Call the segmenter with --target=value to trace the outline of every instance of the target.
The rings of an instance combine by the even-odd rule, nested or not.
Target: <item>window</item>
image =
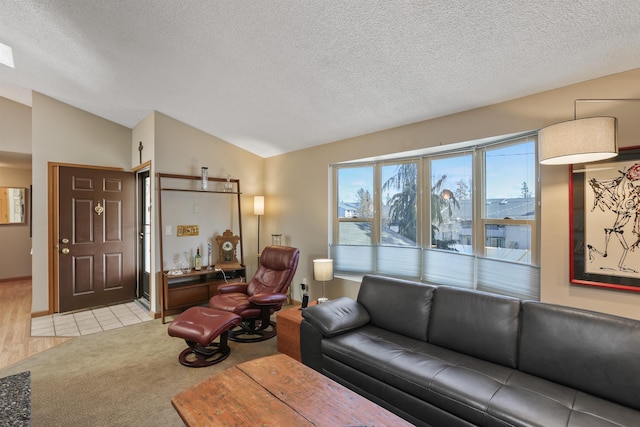
[[[428,185],[430,189],[430,226],[431,234],[430,242],[432,248],[455,251],[463,253],[472,253],[473,232],[472,228],[473,210],[473,158],[471,153],[429,159],[430,179]]]
[[[373,237],[374,203],[373,174],[374,170],[373,166],[338,168],[337,173],[337,183],[338,194],[337,212],[338,224],[337,243],[345,245],[371,245]]]
[[[417,199],[418,189],[417,172],[418,168],[415,162],[394,164],[384,164],[380,166],[381,174],[381,208],[380,212],[381,222],[381,244],[386,245],[415,247],[418,241],[417,234]]]
[[[534,257],[535,251],[536,207],[535,199],[536,177],[535,145],[532,140],[518,143],[489,148],[484,151],[484,182],[485,194],[483,206],[484,210],[483,215],[485,250],[484,255],[487,257],[531,264],[538,259]]]
[[[423,280],[434,283],[474,288],[532,299],[539,299],[538,242],[538,188],[535,134],[520,138],[467,147],[463,150],[408,159],[361,164],[334,165],[336,202],[331,250],[337,272],[382,274]]]

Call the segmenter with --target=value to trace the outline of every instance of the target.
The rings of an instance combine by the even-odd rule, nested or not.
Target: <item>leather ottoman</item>
[[[230,349],[228,345],[228,331],[242,321],[240,316],[232,313],[201,306],[189,308],[172,321],[168,328],[169,336],[185,339],[189,347],[179,354],[179,360],[182,365],[190,367],[203,367],[212,365],[220,362],[227,358],[230,353]],[[219,337],[219,342],[212,342]]]

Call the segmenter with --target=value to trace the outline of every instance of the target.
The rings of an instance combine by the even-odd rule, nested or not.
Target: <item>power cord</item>
[[[214,267],[214,270],[217,272],[222,272],[223,278],[225,282],[226,283],[228,284],[227,278],[225,272],[224,274],[224,270],[218,267]]]

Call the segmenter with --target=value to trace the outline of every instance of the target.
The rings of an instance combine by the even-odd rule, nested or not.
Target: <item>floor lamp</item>
[[[322,281],[323,286],[323,290],[322,297],[318,299],[318,304],[323,303],[329,301],[329,299],[325,297],[325,281],[332,280],[333,278],[333,259],[314,259],[313,264],[314,280],[318,281]]]
[[[258,219],[258,223],[257,246],[257,251],[258,265],[260,260],[260,216],[264,214],[264,196],[254,196],[254,215],[257,215]]]

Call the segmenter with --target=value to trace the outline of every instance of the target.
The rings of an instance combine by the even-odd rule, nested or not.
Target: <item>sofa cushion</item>
[[[351,332],[322,341],[322,350],[325,357],[335,360],[420,399],[433,404],[473,423],[481,423],[484,419],[484,411],[488,402],[510,375],[511,369],[484,361],[418,340],[368,325]],[[346,381],[353,383],[358,378],[345,378]],[[322,366],[331,366],[326,360]]]
[[[353,386],[365,389],[380,399],[385,399],[389,389],[381,386],[372,387],[372,384],[386,384],[391,387],[476,425],[499,426],[537,425],[542,426],[622,426],[640,425],[640,412],[582,392],[520,371],[387,331],[369,325],[353,331],[322,341],[324,372],[331,377],[337,375]]]
[[[522,372],[515,371],[507,382],[498,390],[489,403],[487,410],[487,426],[521,425],[525,422],[529,423],[535,420],[536,425],[545,426],[579,427],[594,426],[629,426],[640,425],[640,412],[618,404]]]
[[[378,379],[386,380],[386,367],[389,362],[400,355],[405,353],[418,345],[424,342],[376,327],[368,325],[354,331],[327,339],[322,340],[321,348],[323,354],[340,361]]]
[[[421,283],[383,277],[367,275],[363,278],[357,299],[360,304],[366,309],[370,316],[372,325],[413,338],[426,341],[430,314],[432,296],[436,286]]]
[[[432,306],[432,314],[430,323],[428,341],[433,344],[441,346],[488,361],[515,368],[517,364],[517,349],[519,325],[520,299],[471,290],[444,286],[439,286],[436,291]]]
[[[524,301],[523,306],[519,356],[519,370],[611,400],[636,409],[640,409],[640,322],[634,320],[573,308],[530,301]]]

